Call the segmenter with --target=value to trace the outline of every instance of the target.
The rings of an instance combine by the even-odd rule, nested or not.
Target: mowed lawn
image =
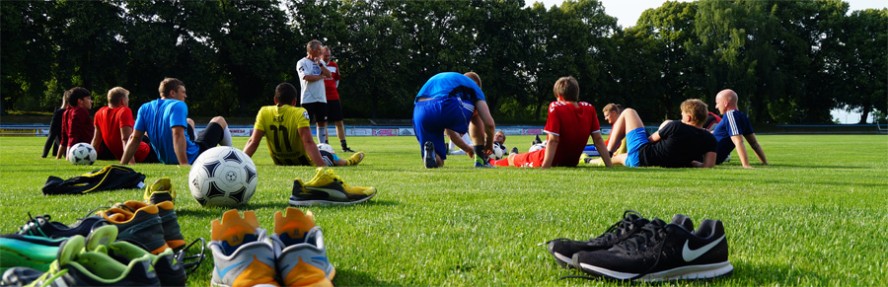
[[[558,267],[543,243],[558,237],[585,239],[599,234],[619,219],[626,208],[636,210],[648,217],[670,218],[677,213],[687,214],[697,223],[707,218],[724,221],[735,272],[731,277],[700,283],[709,285],[888,285],[888,139],[886,135],[759,135],[771,165],[762,167],[753,156],[754,169],[742,169],[735,153],[733,161],[713,169],[614,168],[586,167],[543,170],[507,168],[473,169],[467,156],[452,156],[443,168],[432,170],[422,168],[418,145],[413,137],[349,137],[350,146],[368,153],[361,166],[335,168],[348,184],[376,186],[380,194],[367,204],[345,207],[310,207],[323,230],[329,258],[338,271],[334,283],[341,286],[584,286],[617,284],[604,280],[559,279],[583,273]],[[0,137],[0,232],[11,233],[27,221],[27,215],[51,214],[53,220],[70,224],[90,210],[125,200],[141,200],[143,190],[125,190],[70,196],[43,196],[40,190],[49,175],[69,178],[113,162],[100,161],[94,166],[74,166],[65,161],[39,158],[45,137]],[[311,167],[274,167],[264,144],[254,158],[259,172],[259,185],[251,203],[242,209],[255,210],[264,228],[273,229],[273,212],[285,210],[294,178],[310,179],[315,173]],[[187,240],[210,236],[210,221],[221,216],[225,209],[204,208],[191,198],[186,184],[189,168],[154,164],[133,166],[151,181],[163,176],[171,177],[179,196],[175,204],[183,232]],[[189,277],[189,286],[208,286],[213,266],[211,258]],[[506,146],[527,150],[532,136],[509,136]],[[247,138],[236,138],[236,147],[242,147]]]

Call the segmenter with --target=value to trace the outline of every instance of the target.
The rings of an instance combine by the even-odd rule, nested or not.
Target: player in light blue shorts
[[[474,155],[476,167],[489,167],[487,156],[492,150],[495,125],[486,102],[484,94],[480,87],[480,78],[474,73],[470,72],[465,75],[453,72],[444,72],[436,75],[429,79],[418,93],[415,99],[413,122],[416,135],[421,148],[423,158],[426,168],[442,167],[448,150],[444,140],[445,131],[454,143],[471,156]],[[467,132],[471,135],[472,141],[479,145],[469,146],[458,134]]]

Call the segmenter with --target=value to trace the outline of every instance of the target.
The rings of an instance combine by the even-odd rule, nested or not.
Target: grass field
[[[375,185],[380,194],[368,204],[346,207],[310,207],[323,231],[330,259],[338,271],[334,283],[341,286],[586,286],[616,284],[602,280],[560,279],[564,275],[581,275],[578,271],[559,268],[544,247],[544,242],[559,237],[582,239],[598,235],[620,218],[624,209],[634,209],[649,217],[671,218],[674,213],[684,213],[700,223],[704,218],[721,219],[726,226],[733,276],[703,283],[709,285],[837,285],[888,286],[888,149],[888,136],[854,135],[764,135],[759,138],[772,165],[762,166],[753,158],[755,169],[741,169],[738,159],[710,170],[645,168],[636,169],[584,167],[541,170],[507,168],[475,170],[466,156],[452,156],[444,168],[429,171],[421,167],[418,145],[413,137],[350,137],[350,145],[368,153],[362,165],[335,169],[351,185]],[[40,190],[48,176],[70,177],[91,171],[97,166],[73,166],[67,162],[39,158],[44,138],[0,136],[0,232],[11,233],[26,221],[28,211],[33,215],[50,214],[54,220],[71,223],[91,209],[126,200],[141,199],[142,190],[126,190],[74,196],[44,197]],[[294,178],[308,179],[315,173],[312,167],[274,167],[264,145],[254,158],[259,172],[259,187],[247,209],[255,210],[264,228],[273,228],[273,213],[285,209]],[[170,176],[178,193],[177,211],[185,238],[210,237],[210,220],[220,217],[224,210],[204,208],[190,198],[186,185],[189,168],[155,165],[134,165],[150,182],[162,176]],[[189,286],[208,286],[213,262],[209,259],[189,280]],[[510,136],[507,145],[527,149],[532,137]],[[236,138],[236,147],[242,147],[247,138]]]

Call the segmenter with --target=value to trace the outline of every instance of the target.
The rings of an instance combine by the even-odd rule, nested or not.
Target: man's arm
[[[612,167],[612,162],[610,156],[610,152],[608,151],[600,132],[596,132],[591,135],[595,146],[597,151],[599,151],[600,156],[605,164],[606,167]]]
[[[553,134],[548,134],[546,147],[544,151],[544,157],[541,168],[545,169],[552,167],[554,160],[554,156],[557,151],[559,143],[560,136]]]
[[[189,165],[187,153],[187,145],[185,133],[185,128],[182,126],[173,126],[172,129],[173,146],[179,165]]]
[[[654,142],[660,141],[662,139],[659,133],[659,131],[655,132],[649,136],[648,140],[653,143]]]
[[[134,130],[130,137],[130,138],[125,146],[124,152],[120,161],[120,165],[125,165],[132,162],[135,154],[141,141],[141,137],[144,135],[144,131]]]
[[[473,148],[466,143],[460,135],[456,132],[449,129],[445,129],[445,132],[453,143],[455,144],[469,156],[467,157],[474,158],[474,152]]]
[[[747,152],[744,144],[743,135],[736,135],[731,137],[731,139],[734,144],[738,154],[739,160],[740,158],[741,163],[744,168],[751,168],[749,162]]]
[[[254,129],[252,134],[244,148],[244,153],[251,157],[252,157],[265,134],[264,131],[258,129]]]
[[[303,127],[298,129],[305,151],[309,157],[312,162],[317,166],[321,167],[326,166],[317,147],[316,143],[315,143],[311,134],[311,129],[308,127]]]
[[[768,163],[765,154],[760,146],[754,133],[749,133],[751,134],[744,135],[750,146],[752,148],[763,165],[767,165]]]
[[[91,145],[95,148],[98,148],[103,141],[102,140],[101,130],[97,127],[94,127],[94,133],[93,137],[91,141]]]
[[[704,156],[704,161],[703,163],[696,161],[692,161],[691,163],[693,167],[704,168],[711,168],[715,166],[716,157],[716,153],[714,152],[707,152]]]
[[[475,103],[478,116],[483,124],[486,132],[485,139],[485,150],[492,150],[493,145],[493,141],[495,134],[495,124],[486,101],[478,101]]]

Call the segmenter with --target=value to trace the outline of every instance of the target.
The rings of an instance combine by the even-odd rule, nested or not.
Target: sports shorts
[[[446,97],[442,98],[433,98],[422,101],[415,102],[413,118],[414,131],[420,146],[420,156],[422,156],[423,150],[423,144],[428,141],[432,142],[436,153],[442,160],[446,158],[448,150],[444,138],[444,130],[449,129],[461,134],[467,133],[470,120],[474,111],[470,111],[463,107],[462,101],[456,97]]]
[[[516,167],[541,168],[545,155],[545,148],[531,152],[516,155],[513,159],[512,165]]]
[[[224,129],[219,124],[214,122],[210,122],[206,127],[206,128],[199,133],[196,140],[194,141],[200,148],[199,154],[209,149],[217,146],[221,141],[224,135]]]
[[[302,107],[305,108],[309,115],[310,121],[313,124],[319,122],[327,122],[327,103],[319,102],[312,103],[302,104]]]
[[[647,133],[645,127],[640,127],[630,131],[626,135],[627,149],[627,156],[625,160],[624,165],[628,167],[639,167],[639,159],[638,155],[642,147],[649,142]]]
[[[328,121],[333,122],[340,121],[344,120],[341,103],[339,100],[333,100],[327,102],[326,106],[327,112],[326,116]]]
[[[325,151],[324,150],[320,150],[321,157],[322,159],[326,165],[331,167],[337,165],[335,164],[339,159],[339,158],[336,154]]]

